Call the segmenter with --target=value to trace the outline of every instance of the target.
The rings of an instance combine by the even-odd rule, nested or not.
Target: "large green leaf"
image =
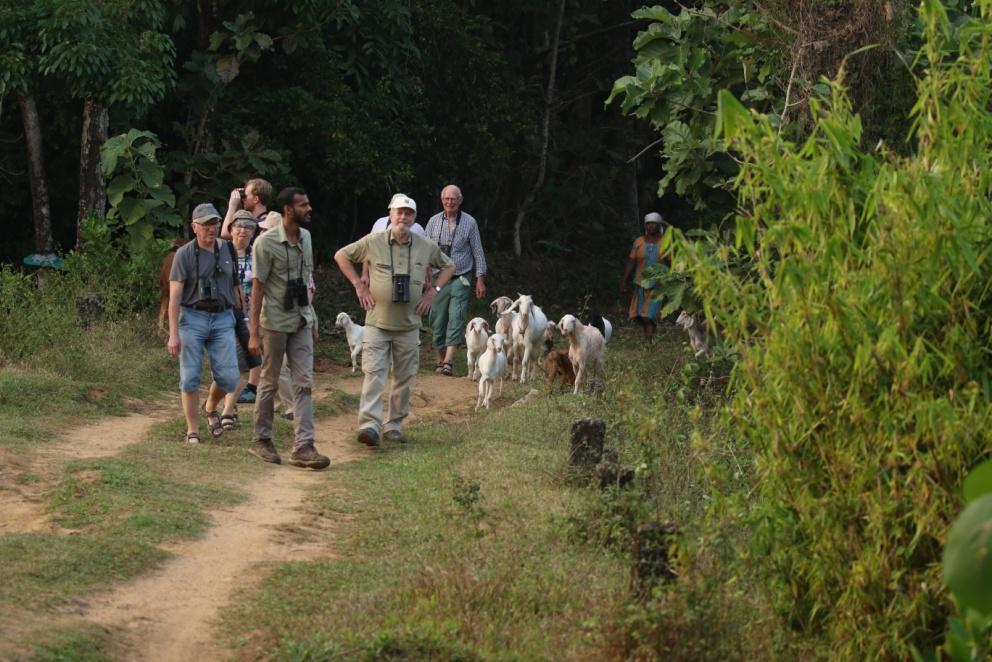
[[[155,188],[151,188],[148,192],[152,198],[161,202],[170,207],[174,207],[176,202],[174,193],[166,186],[160,186]]]
[[[130,226],[144,218],[146,213],[143,201],[131,198],[122,201],[119,206],[122,221],[126,226]]]
[[[943,569],[945,582],[963,610],[972,609],[986,616],[992,615],[992,494],[985,494],[969,504],[952,526],[943,555]]]
[[[722,137],[729,141],[738,136],[744,128],[752,123],[749,111],[738,101],[729,90],[721,90],[718,94],[718,101],[717,120],[714,132],[716,138]]]
[[[164,177],[164,170],[160,165],[153,161],[147,160],[141,160],[138,165],[138,170],[146,187],[151,190],[161,187]]]
[[[964,482],[963,493],[966,503],[971,503],[983,496],[988,494],[992,494],[992,459],[989,459],[979,465],[969,473]],[[992,592],[992,585],[988,588]]]
[[[114,178],[109,184],[107,188],[107,194],[109,203],[113,207],[120,205],[123,199],[124,194],[134,190],[136,182],[132,175],[128,174],[121,174]]]
[[[104,176],[107,177],[113,174],[116,169],[118,160],[125,153],[126,149],[120,137],[117,137],[106,140],[100,149],[101,167]]]

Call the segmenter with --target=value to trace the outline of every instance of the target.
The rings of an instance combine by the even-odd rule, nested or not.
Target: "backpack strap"
[[[241,281],[238,269],[238,257],[231,241],[226,241],[232,260],[232,276],[235,286],[241,286]]]

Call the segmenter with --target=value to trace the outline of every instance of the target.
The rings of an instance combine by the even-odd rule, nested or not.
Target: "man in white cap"
[[[369,234],[387,231],[390,225],[390,215],[387,213],[387,215],[376,220],[371,229]],[[362,273],[361,278],[367,286],[369,282],[369,264],[365,261],[362,265]],[[394,202],[400,199],[409,199],[409,197],[402,193],[394,194],[387,208],[387,212],[393,209]],[[410,228],[411,233],[427,236],[424,229],[419,223],[414,222]]]
[[[208,425],[212,436],[221,437],[223,428],[216,408],[226,393],[234,391],[238,387],[239,376],[234,328],[235,320],[232,310],[237,296],[233,252],[218,236],[221,218],[212,204],[201,204],[194,209],[191,224],[196,239],[177,249],[170,274],[169,321],[168,352],[179,359],[181,401],[187,426],[186,441],[192,443],[200,442],[198,427],[198,390],[204,350],[208,352],[216,390],[212,391],[206,403]]]
[[[435,243],[410,231],[416,212],[416,202],[407,196],[395,196],[391,203],[389,229],[384,232],[370,234],[336,252],[334,258],[342,272],[354,286],[359,303],[367,311],[362,353],[364,379],[360,405],[358,441],[370,446],[378,446],[380,438],[403,443],[402,425],[409,412],[409,402],[413,379],[419,366],[418,345],[421,315],[430,307],[440,289],[453,276],[454,264]],[[438,268],[437,287],[424,290],[424,277],[429,267]],[[392,371],[389,407],[385,417],[383,410],[383,392],[391,367]],[[370,262],[370,283],[365,283],[352,264]]]
[[[636,238],[629,252],[627,263],[620,285],[621,295],[626,294],[628,282],[632,282],[634,288],[629,307],[628,317],[641,325],[646,340],[651,341],[656,328],[656,320],[663,305],[661,298],[655,299],[651,297],[653,285],[646,287],[641,285],[643,271],[665,257],[660,251],[660,244],[662,237],[661,229],[663,222],[662,216],[656,212],[650,212],[644,216],[644,235]],[[634,274],[632,281],[630,276]]]

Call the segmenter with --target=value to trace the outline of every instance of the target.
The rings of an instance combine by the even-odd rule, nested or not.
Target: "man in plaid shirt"
[[[431,306],[429,320],[432,331],[433,344],[438,353],[438,364],[436,370],[439,374],[451,375],[456,348],[464,342],[464,331],[466,314],[473,275],[475,295],[482,300],[486,294],[484,279],[486,272],[486,262],[477,222],[471,215],[461,210],[463,198],[460,188],[450,183],[442,189],[441,201],[444,211],[433,216],[429,219],[426,229],[427,236],[441,247],[442,251],[452,259],[455,265],[455,275],[448,284],[441,288],[432,283],[437,295]],[[431,278],[436,278],[438,270],[434,270]]]

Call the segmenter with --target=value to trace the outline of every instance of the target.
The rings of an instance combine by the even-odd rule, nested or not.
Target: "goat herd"
[[[563,384],[574,386],[573,393],[594,386],[602,375],[606,344],[612,334],[612,326],[609,321],[594,313],[585,325],[572,315],[566,315],[556,324],[550,321],[529,295],[519,295],[515,301],[505,296],[498,297],[489,306],[498,318],[492,330],[487,320],[477,316],[468,322],[465,337],[467,352],[467,377],[479,382],[479,393],[476,408],[489,407],[497,382],[500,396],[504,378],[517,379],[523,383],[543,367],[548,379],[553,382],[560,378]],[[358,358],[361,353],[364,328],[353,321],[347,313],[340,312],[334,325],[344,330],[349,347],[353,372],[357,369]],[[569,340],[568,350],[554,350],[554,336],[559,333]]]
[[[497,319],[491,333],[488,321],[480,317],[474,318],[467,323],[465,338],[467,350],[467,377],[479,383],[477,407],[488,408],[497,382],[501,396],[504,377],[524,382],[542,367],[551,384],[560,379],[563,385],[572,385],[574,394],[581,388],[590,389],[601,383],[606,346],[612,334],[612,324],[597,313],[591,313],[584,324],[571,314],[564,315],[557,324],[551,322],[530,295],[519,294],[516,301],[501,295],[489,305]],[[692,314],[682,311],[675,323],[687,332],[695,356],[709,353],[711,341],[700,312]],[[364,327],[353,322],[348,313],[340,312],[334,325],[344,330],[349,347],[353,373],[357,370],[358,358],[361,353]],[[568,349],[554,349],[554,339],[557,334],[565,336],[569,344]]]

